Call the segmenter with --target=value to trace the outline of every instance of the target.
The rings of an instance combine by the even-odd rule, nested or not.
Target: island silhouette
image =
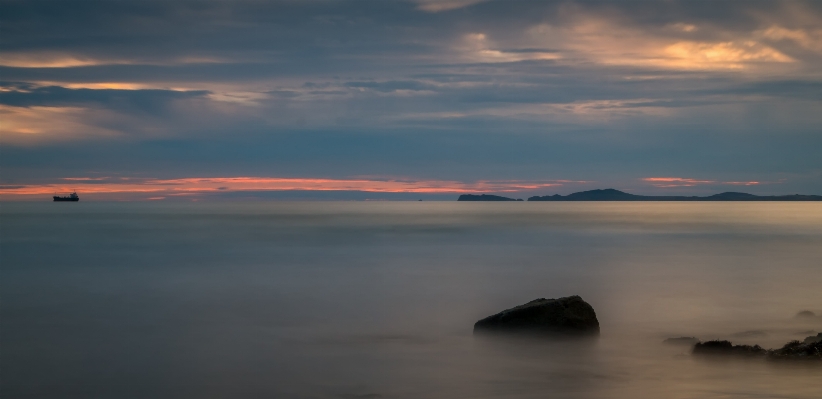
[[[725,192],[708,196],[649,196],[632,194],[610,188],[608,189],[598,189],[578,192],[563,196],[558,194],[552,195],[528,197],[527,201],[822,201],[822,195],[798,195],[762,196],[738,192]],[[464,194],[459,196],[458,201],[522,201],[522,200],[493,195],[483,194],[479,195],[471,194]]]
[[[479,195],[469,194],[464,194],[459,196],[458,201],[524,201],[521,199],[515,199],[501,196],[484,194]]]

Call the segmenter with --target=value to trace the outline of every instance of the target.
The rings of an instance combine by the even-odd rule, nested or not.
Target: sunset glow
[[[423,0],[304,2],[97,2],[10,1],[0,3],[4,39],[0,45],[0,167],[0,197],[21,198],[72,189],[111,199],[149,192],[155,200],[263,191],[301,191],[305,197],[335,198],[334,192],[408,193],[386,197],[408,199],[420,194],[494,193],[567,194],[576,189],[617,188],[644,194],[707,194],[716,190],[735,190],[761,194],[822,191],[819,162],[822,77],[822,3],[804,0],[696,2],[682,0],[614,2],[586,1]],[[64,180],[88,175],[99,180]],[[364,196],[341,194],[340,200]]]
[[[706,180],[702,180],[690,178],[670,177],[651,177],[640,179],[646,182],[651,183],[653,186],[663,188],[686,187],[691,187],[699,185],[738,185],[751,186],[760,184],[760,182],[754,181],[743,182],[737,181],[726,181]]]
[[[584,184],[584,181],[569,181],[565,180],[536,182],[528,181],[483,181],[469,182],[430,180],[325,179],[309,178],[233,177],[192,178],[174,179],[139,179],[83,177],[63,178],[68,183],[16,186],[0,186],[0,196],[7,198],[41,198],[52,194],[76,191],[87,195],[102,194],[151,194],[144,199],[159,200],[168,196],[186,196],[215,193],[267,191],[356,191],[378,193],[452,194],[486,192],[512,193],[557,187],[569,184]]]
[[[822,0],[0,0],[0,370],[0,398],[451,398],[704,399],[817,397],[822,379],[807,361],[822,356],[822,342],[813,342],[822,320],[822,229]]]

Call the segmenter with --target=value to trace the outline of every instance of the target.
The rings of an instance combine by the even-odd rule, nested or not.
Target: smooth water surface
[[[822,314],[822,203],[469,203],[447,202],[182,203],[6,203],[0,204],[1,301],[0,306],[0,396],[11,398],[621,398],[817,398],[822,394],[822,366],[739,360],[716,361],[693,358],[687,348],[662,345],[665,337],[690,336],[775,347],[822,330],[822,318],[794,319],[801,309]],[[475,320],[534,299],[579,294],[597,310],[603,336],[594,345],[474,339],[471,329]]]

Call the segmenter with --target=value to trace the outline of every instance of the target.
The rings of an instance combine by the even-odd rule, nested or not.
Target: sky
[[[822,194],[822,1],[483,1],[479,0],[355,1],[0,1],[0,200],[49,200],[52,194],[75,190],[86,200],[346,199],[353,200],[454,199],[461,193],[499,194],[519,198],[610,187],[638,194],[705,195],[732,190],[759,194]]]

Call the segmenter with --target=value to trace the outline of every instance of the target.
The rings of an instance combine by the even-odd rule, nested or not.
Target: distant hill
[[[805,195],[759,196],[751,194],[735,192],[727,192],[704,197],[692,196],[647,196],[631,194],[613,189],[598,189],[574,193],[564,196],[558,194],[550,196],[535,196],[528,198],[528,201],[822,201],[822,196],[816,195]]]
[[[458,201],[524,201],[521,199],[514,199],[500,196],[483,194],[479,195],[469,194],[464,194],[459,196]]]

